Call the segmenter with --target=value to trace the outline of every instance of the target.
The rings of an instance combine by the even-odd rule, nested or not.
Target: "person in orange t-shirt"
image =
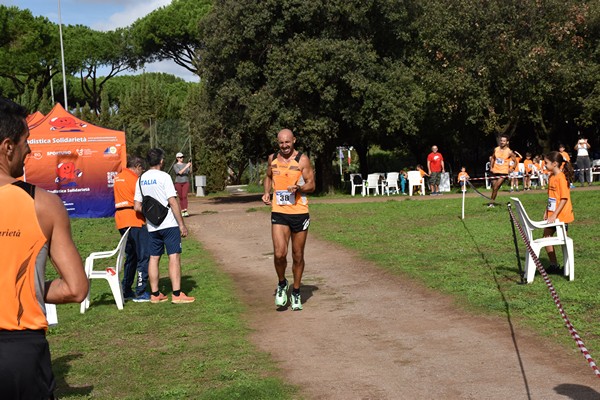
[[[560,167],[564,162],[562,155],[556,151],[548,153],[545,157],[546,166],[550,174],[548,185],[548,203],[544,214],[544,218],[548,223],[552,223],[558,220],[565,223],[568,230],[568,224],[574,221],[574,217],[570,194],[569,183],[573,178],[573,170],[570,163],[565,163],[564,172]],[[548,272],[558,272],[559,268],[553,246],[547,246],[546,249],[550,262]],[[543,236],[548,237],[552,236],[556,231],[556,227],[548,227],[544,229]]]
[[[524,190],[531,190],[531,176],[533,173],[534,165],[532,159],[532,155],[530,152],[526,152],[526,156],[524,162],[523,160],[524,172]]]
[[[2,264],[0,271],[0,374],[0,398],[5,399],[53,399],[56,382],[52,371],[51,358],[46,332],[48,328],[46,304],[79,303],[85,299],[89,288],[81,257],[73,241],[69,217],[62,200],[58,196],[32,184],[16,179],[23,176],[25,159],[31,152],[28,142],[29,130],[26,122],[27,110],[10,100],[0,97],[0,220],[2,224],[0,239],[0,257]],[[46,280],[46,262],[49,257],[58,275],[55,279]]]
[[[460,171],[457,178],[457,182],[459,183],[461,190],[462,191],[466,191],[466,188],[467,180],[470,179],[465,167],[463,166]]]
[[[146,290],[148,280],[149,246],[150,238],[143,215],[134,210],[134,196],[139,176],[145,171],[145,163],[142,158],[135,156],[128,156],[127,165],[114,179],[115,215],[116,227],[122,236],[130,228],[125,250],[126,257],[122,282],[122,288],[125,300],[132,300],[136,302],[150,302],[150,294]],[[131,289],[134,279],[136,283],[135,292]]]

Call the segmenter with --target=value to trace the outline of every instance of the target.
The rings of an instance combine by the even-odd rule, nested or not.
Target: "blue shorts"
[[[150,243],[149,248],[150,256],[161,256],[164,252],[165,248],[168,255],[172,254],[181,253],[182,251],[181,233],[179,227],[171,227],[152,232],[149,232],[150,238]]]

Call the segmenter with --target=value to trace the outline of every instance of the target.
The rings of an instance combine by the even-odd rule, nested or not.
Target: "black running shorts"
[[[53,393],[55,389],[55,381],[51,366],[49,346],[43,330],[37,331],[27,330],[23,331],[0,331],[0,398],[7,399],[54,399]]]
[[[287,214],[275,212],[272,212],[271,216],[271,220],[272,224],[286,225],[290,227],[291,231],[295,233],[303,231],[307,231],[310,223],[310,217],[308,213],[300,214]]]

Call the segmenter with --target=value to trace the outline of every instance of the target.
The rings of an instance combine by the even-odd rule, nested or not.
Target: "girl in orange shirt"
[[[567,229],[570,222],[574,221],[574,217],[570,194],[569,183],[573,178],[573,170],[570,163],[565,163],[561,154],[556,151],[548,153],[545,157],[546,168],[550,173],[548,184],[548,203],[544,214],[544,218],[548,223],[552,223],[558,220],[565,223]],[[559,267],[557,261],[553,246],[547,246],[546,249],[550,262],[548,272],[558,272]],[[548,237],[552,236],[556,231],[556,227],[548,227],[544,229],[543,236]],[[563,170],[560,169],[564,162]]]

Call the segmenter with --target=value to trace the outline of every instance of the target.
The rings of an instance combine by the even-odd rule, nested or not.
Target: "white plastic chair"
[[[425,182],[423,178],[421,175],[420,171],[416,170],[417,171],[408,171],[408,175],[409,195],[412,196],[413,194],[413,190],[414,186],[420,186],[421,188],[421,195],[425,196]]]
[[[81,302],[80,309],[80,313],[84,313],[89,307],[90,303],[91,283],[92,279],[106,279],[109,284],[118,309],[122,311],[124,302],[122,290],[119,279],[120,272],[123,267],[125,259],[125,249],[130,229],[130,227],[122,236],[117,246],[114,250],[97,252],[93,252],[86,258],[85,265],[85,272],[90,282],[88,293],[85,299]],[[116,261],[114,267],[109,267],[102,270],[93,270],[95,260],[112,258],[116,256]]]
[[[398,182],[399,178],[399,173],[397,172],[388,172],[387,175],[385,182],[385,190],[388,196],[389,196],[390,192],[390,188],[395,189],[395,193],[399,193],[399,191],[400,191]]]
[[[367,197],[372,189],[375,191],[375,195],[379,195],[379,185],[380,175],[379,173],[375,173],[373,174],[369,174],[367,177],[367,185],[365,189],[366,193]]]
[[[522,204],[519,199],[515,197],[511,198],[528,239],[535,254],[539,257],[541,249],[547,246],[561,246],[563,255],[564,276],[568,276],[570,281],[574,280],[574,259],[573,240],[567,236],[566,228],[564,223],[559,221],[550,224],[543,221],[532,221],[528,216]],[[527,252],[525,271],[527,283],[533,283],[536,267],[532,256]],[[556,227],[556,236],[545,238],[533,239],[533,231],[536,229],[543,229],[547,227]]]
[[[365,197],[365,183],[360,174],[350,174],[351,192],[351,196],[355,196],[356,191],[355,193],[356,188],[360,187],[361,189],[361,195]]]

